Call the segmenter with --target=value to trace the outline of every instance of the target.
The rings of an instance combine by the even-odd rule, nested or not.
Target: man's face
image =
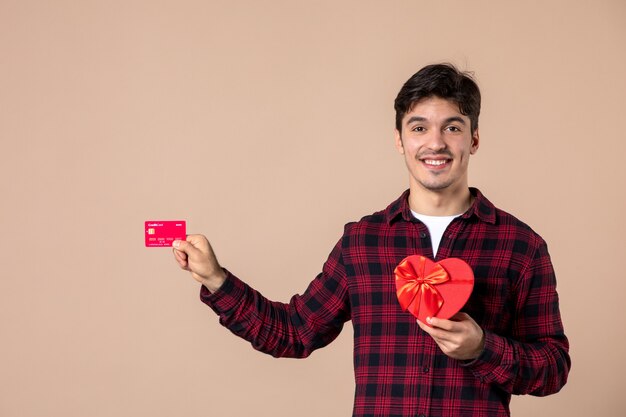
[[[478,129],[472,133],[470,119],[466,116],[460,113],[458,105],[452,101],[436,97],[431,97],[419,101],[402,119],[401,133],[396,129],[396,146],[399,152],[404,155],[405,161],[410,174],[410,184],[412,191],[415,187],[436,192],[456,192],[467,188],[467,174],[469,157],[477,151],[479,143]]]

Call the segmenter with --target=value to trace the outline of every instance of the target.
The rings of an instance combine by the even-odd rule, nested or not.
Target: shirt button
[[[422,232],[420,234],[421,239],[422,238],[426,238],[426,233]]]
[[[429,371],[429,367],[425,366],[427,367],[423,367],[423,371],[424,373],[428,373]]]
[[[418,417],[427,417],[423,414],[419,414]]]

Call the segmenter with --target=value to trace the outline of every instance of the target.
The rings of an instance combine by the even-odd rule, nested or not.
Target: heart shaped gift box
[[[460,311],[467,301],[473,289],[474,277],[471,267],[461,259],[455,258],[449,258],[436,262],[420,255],[411,255],[402,260],[394,271],[397,294],[399,302],[403,310],[407,310],[422,322],[426,323],[426,317],[436,317],[444,319],[448,319]]]

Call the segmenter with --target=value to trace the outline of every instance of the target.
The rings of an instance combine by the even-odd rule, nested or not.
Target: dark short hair
[[[471,122],[471,129],[473,133],[478,127],[478,120],[480,112],[481,100],[480,90],[470,73],[459,71],[454,65],[447,63],[443,63],[425,66],[407,80],[396,97],[394,105],[396,113],[396,127],[400,132],[403,117],[421,100],[435,96],[455,102],[458,106],[461,114],[468,116]]]

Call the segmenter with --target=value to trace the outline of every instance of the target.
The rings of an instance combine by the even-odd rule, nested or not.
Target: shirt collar
[[[495,224],[496,220],[496,210],[494,205],[476,188],[470,187],[470,192],[474,197],[474,201],[472,205],[461,217],[463,219],[468,219],[474,215],[480,220],[488,223]],[[386,222],[390,225],[395,221],[401,218],[406,221],[413,222],[415,220],[411,213],[408,201],[410,190],[407,189],[401,196],[387,207],[384,212]]]

